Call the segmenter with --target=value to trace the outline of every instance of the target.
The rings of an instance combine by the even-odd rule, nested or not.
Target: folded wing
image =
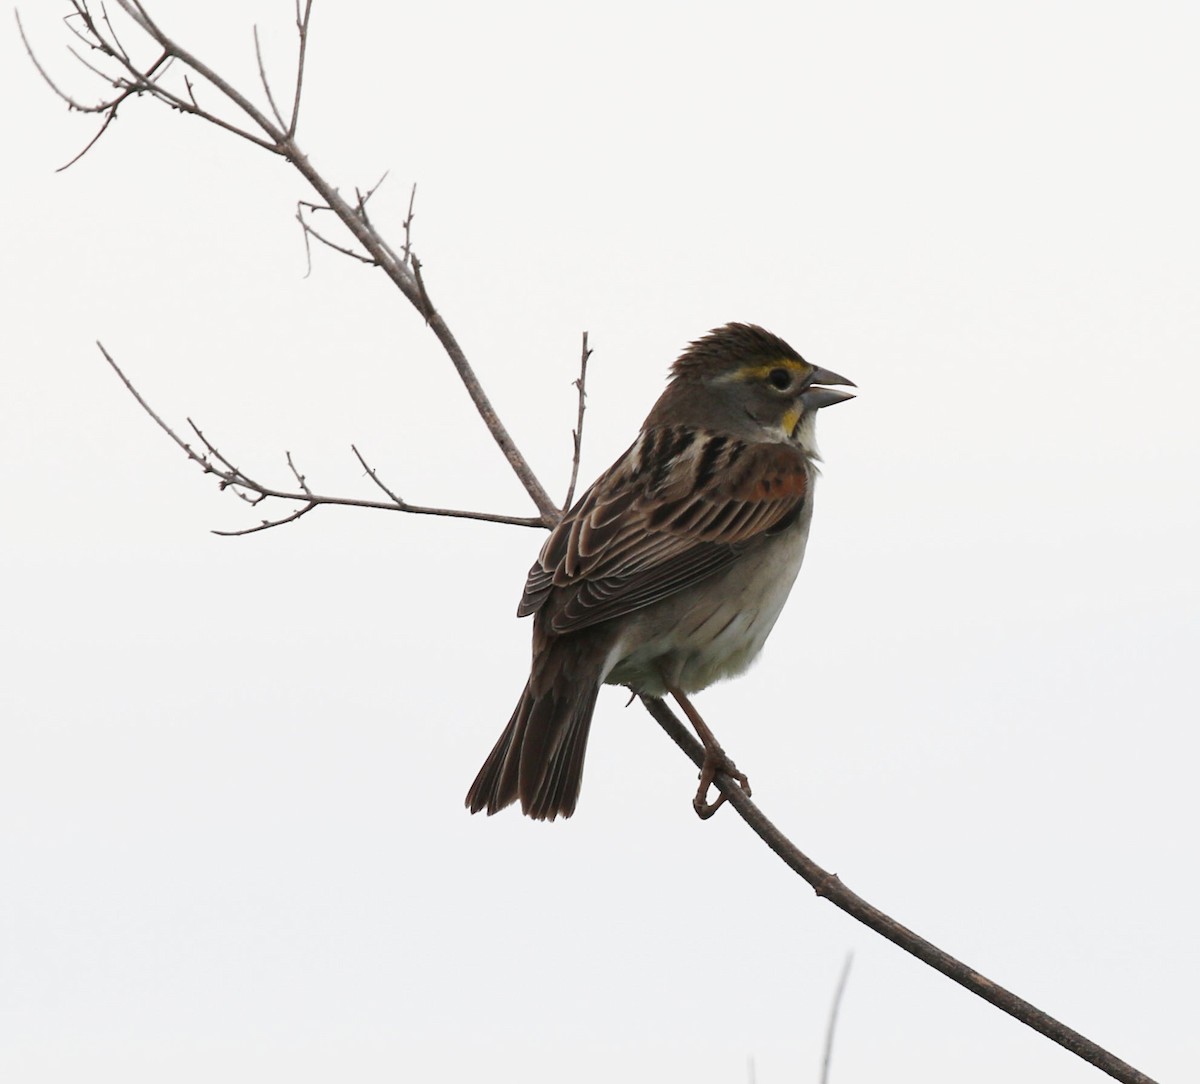
[[[681,427],[645,430],[631,448],[590,489],[552,532],[528,577],[518,616],[540,612],[550,633],[571,632],[635,611],[687,588],[722,569],[758,541],[790,525],[800,513],[808,497],[811,468],[802,450],[788,443],[748,444],[727,436]]]

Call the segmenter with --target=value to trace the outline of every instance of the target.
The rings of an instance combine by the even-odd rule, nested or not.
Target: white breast
[[[803,561],[811,514],[811,502],[798,522],[752,555],[748,554],[721,573],[643,611],[611,653],[605,683],[626,685],[638,692],[661,696],[670,682],[689,694],[744,671],[760,652],[787,599]]]

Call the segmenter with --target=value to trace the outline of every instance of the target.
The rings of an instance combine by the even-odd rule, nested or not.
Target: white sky
[[[861,386],[861,398],[821,418],[826,465],[806,568],[758,668],[699,701],[765,809],[799,845],[892,915],[1162,1081],[1186,1079],[1197,1063],[1197,621],[1200,173],[1196,8],[1180,3],[631,5],[323,3],[315,14],[301,144],[344,192],[391,174],[372,207],[393,242],[417,180],[416,240],[431,292],[547,487],[566,488],[579,332],[589,329],[595,351],[583,470],[589,481],[627,445],[685,342],[729,319],[758,321]],[[0,1075],[11,1081],[412,1080],[738,1082],[816,1081],[829,1000],[845,953],[856,953],[835,1052],[833,1081],[1097,1081],[1099,1074],[862,929],[790,876],[729,810],[701,824],[690,809],[695,773],[642,710],[602,693],[578,815],[564,824],[466,816],[461,796],[508,716],[526,675],[529,628],[512,615],[541,536],[530,530],[336,509],[242,540],[209,535],[257,517],[187,464],[130,401],[92,345],[101,338],[167,419],[193,418],[248,472],[284,484],[288,449],[319,491],[374,496],[348,452],[352,441],[408,499],[528,514],[529,507],[420,320],[375,272],[319,251],[310,277],[293,213],[304,182],[277,160],[146,102],[134,102],[82,163],[55,174],[95,130],[44,90],[10,30],[0,65],[6,116],[5,360],[0,414],[5,678],[0,685]],[[281,88],[292,47],[289,2],[156,3],[159,21],[249,89],[257,20]],[[42,56],[80,94],[98,93],[69,64],[58,5],[29,0],[22,14]]]

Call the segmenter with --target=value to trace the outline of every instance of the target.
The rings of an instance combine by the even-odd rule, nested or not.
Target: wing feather
[[[539,611],[553,633],[571,632],[629,613],[683,590],[722,569],[763,536],[783,528],[801,512],[808,495],[812,468],[802,450],[788,443],[746,443],[725,435],[676,426],[645,430],[631,448],[587,491],[551,534],[530,573],[518,612],[521,617]]]

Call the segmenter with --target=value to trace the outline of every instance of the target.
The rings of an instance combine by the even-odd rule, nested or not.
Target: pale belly
[[[669,682],[689,694],[745,670],[761,650],[788,597],[802,563],[808,532],[808,516],[753,555],[748,554],[727,570],[645,610],[636,629],[630,629],[610,654],[604,683],[625,685],[640,693],[663,695]]]

